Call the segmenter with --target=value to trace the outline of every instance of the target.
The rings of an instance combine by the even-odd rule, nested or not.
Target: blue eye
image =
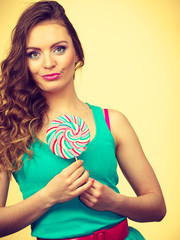
[[[55,53],[57,54],[61,54],[65,52],[66,48],[65,46],[57,46],[54,50]]]
[[[41,54],[35,51],[31,51],[33,52],[27,53],[27,56],[32,59],[37,59],[40,55]]]

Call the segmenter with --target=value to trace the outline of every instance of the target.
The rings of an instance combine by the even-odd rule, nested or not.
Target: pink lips
[[[53,74],[42,75],[42,77],[46,80],[55,80],[59,78],[61,74],[62,73],[51,73]]]

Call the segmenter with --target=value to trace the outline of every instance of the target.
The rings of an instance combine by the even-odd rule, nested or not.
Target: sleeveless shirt
[[[79,197],[78,197],[70,201],[64,203],[60,203],[53,206],[43,215],[31,225],[32,231],[32,236],[43,238],[57,239],[58,238],[70,238],[83,236],[92,234],[93,232],[105,228],[109,228],[124,220],[126,218],[120,215],[107,211],[96,211],[88,207],[80,201]],[[88,104],[93,113],[96,129],[96,133],[94,139],[91,140],[85,152],[80,155],[79,159],[83,159],[83,165],[89,172],[90,177],[108,186],[116,192],[120,192],[116,186],[118,182],[117,165],[117,160],[115,154],[115,144],[114,139],[107,125],[104,117],[103,110],[99,107]],[[32,158],[29,160],[28,154],[24,154],[23,159],[23,167],[18,172],[14,173],[14,177],[18,184],[22,193],[24,199],[29,197],[44,187],[55,175],[59,174],[62,170],[70,165],[75,159],[64,159],[59,157],[52,153],[47,144],[37,139],[31,146],[33,153]]]

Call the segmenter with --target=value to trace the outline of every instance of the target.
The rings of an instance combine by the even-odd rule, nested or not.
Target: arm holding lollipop
[[[92,185],[92,181],[89,177],[89,173],[82,167],[83,161],[79,160],[74,162],[57,175],[42,189],[28,198],[18,203],[11,206],[5,207],[6,200],[7,196],[9,181],[8,174],[1,168],[0,175],[0,180],[2,184],[0,186],[0,237],[8,235],[18,231],[24,228],[30,224],[35,221],[50,209],[55,204],[69,201],[74,198],[80,195]]]
[[[90,140],[90,134],[89,129],[83,120],[72,115],[69,116],[65,115],[53,120],[47,131],[47,141],[53,153],[66,159],[76,158],[76,161],[71,164],[50,180],[46,186],[30,197],[21,202],[10,207],[5,207],[9,182],[8,177],[5,170],[0,172],[0,180],[4,182],[4,189],[0,189],[0,210],[0,237],[7,235],[20,230],[35,221],[56,204],[67,202],[81,195],[85,191],[90,188],[94,181],[89,176],[89,172],[84,169],[82,160],[77,160],[77,158],[81,153],[85,151]],[[5,217],[7,221],[3,221]]]

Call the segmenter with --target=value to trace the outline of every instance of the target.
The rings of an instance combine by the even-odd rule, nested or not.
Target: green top
[[[116,214],[108,211],[96,211],[88,207],[79,200],[79,197],[78,197],[68,202],[57,204],[50,208],[45,214],[32,224],[32,236],[43,238],[57,239],[58,238],[70,238],[83,236],[91,234],[95,231],[105,228],[109,228],[125,219],[125,217]],[[96,128],[96,134],[89,144],[85,152],[81,154],[79,158],[83,160],[83,164],[86,170],[89,170],[90,177],[102,183],[107,185],[115,191],[119,192],[116,186],[118,182],[117,167],[117,160],[115,154],[115,143],[112,135],[105,121],[103,112],[100,107],[93,106],[88,104],[92,110],[94,117]],[[54,176],[58,174],[66,167],[74,161],[74,159],[67,160],[59,157],[52,153],[48,145],[43,142],[36,141],[32,146],[32,149],[34,153],[32,159],[28,160],[27,154],[24,155],[23,160],[24,165],[14,176],[17,182],[18,183],[24,199],[28,198],[46,185]]]

